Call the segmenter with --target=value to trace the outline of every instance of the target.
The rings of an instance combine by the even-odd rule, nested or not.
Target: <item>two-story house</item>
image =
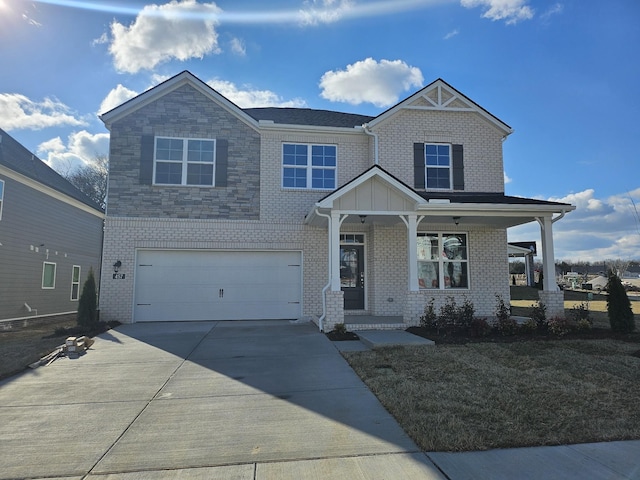
[[[239,108],[186,70],[101,116],[110,132],[110,169],[101,296],[101,318],[120,322],[311,318],[325,331],[360,314],[379,327],[416,325],[427,301],[434,298],[438,307],[450,296],[472,300],[479,315],[493,316],[497,294],[509,300],[509,284],[506,228],[538,220],[541,227],[545,271],[554,271],[552,224],[574,206],[504,195],[502,143],[513,129],[442,80],[437,80],[376,117],[320,110],[289,108]],[[562,298],[553,275],[548,275],[541,295],[551,314],[562,309]]]
[[[98,279],[100,271],[104,214],[102,208],[43,162],[7,133],[0,128],[0,321],[43,317],[77,312],[82,287],[91,268]]]

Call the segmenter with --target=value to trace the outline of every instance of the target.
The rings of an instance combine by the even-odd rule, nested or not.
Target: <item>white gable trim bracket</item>
[[[439,111],[465,112],[476,113],[503,132],[505,137],[513,132],[512,128],[489,112],[441,79],[438,79],[381,114],[367,125],[372,128],[399,111],[406,110]]]

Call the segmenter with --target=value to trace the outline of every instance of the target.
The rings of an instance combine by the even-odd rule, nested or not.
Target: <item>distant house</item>
[[[324,331],[343,321],[349,327],[401,328],[417,324],[427,302],[433,298],[437,309],[450,297],[472,300],[479,315],[493,315],[497,294],[509,300],[507,228],[531,222],[541,225],[543,268],[554,271],[552,224],[576,208],[570,204],[509,196],[504,194],[503,142],[513,129],[440,78],[375,117],[348,113],[300,108],[240,108],[186,70],[101,116],[110,133],[110,165],[101,298],[101,318],[123,322],[310,318]],[[563,297],[552,275],[547,276],[540,294],[551,315],[563,310]]]
[[[4,131],[0,129],[0,320],[40,317],[77,311],[78,301],[82,286],[91,267],[99,280],[104,214],[100,207],[30,152]]]

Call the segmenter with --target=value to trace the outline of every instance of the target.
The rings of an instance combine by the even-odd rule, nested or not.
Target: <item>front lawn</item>
[[[569,340],[527,341],[508,343],[471,343],[464,345],[437,345],[433,347],[396,347],[363,352],[342,353],[353,368],[418,445],[425,451],[463,451],[526,446],[566,444],[631,439],[640,439],[640,341],[605,340]]]

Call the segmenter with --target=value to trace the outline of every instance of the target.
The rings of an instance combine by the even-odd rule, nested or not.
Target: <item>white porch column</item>
[[[555,264],[553,238],[552,217],[545,217],[537,219],[541,227],[541,234],[543,254],[543,291],[557,291],[558,289],[555,276]]]
[[[340,278],[340,226],[341,222],[339,213],[331,212],[331,224],[329,230],[331,249],[330,247],[331,262],[330,260],[331,268],[331,291],[341,291]]]
[[[408,237],[407,245],[408,251],[408,286],[409,291],[419,291],[417,261],[417,214],[408,214],[405,222],[408,229],[407,233]]]

